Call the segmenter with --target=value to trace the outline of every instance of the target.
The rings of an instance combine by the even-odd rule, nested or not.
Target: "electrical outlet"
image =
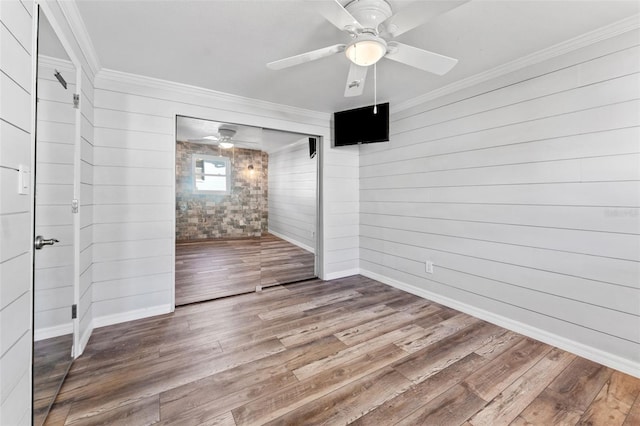
[[[433,274],[434,270],[434,265],[432,261],[428,260],[426,260],[425,265],[425,272],[431,274]]]
[[[261,292],[262,291],[262,287],[261,285],[257,285],[255,288],[256,293],[257,292]]]

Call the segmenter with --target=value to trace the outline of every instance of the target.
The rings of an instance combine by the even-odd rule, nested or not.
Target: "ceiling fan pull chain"
[[[377,64],[374,64],[374,103],[373,114],[377,114]]]

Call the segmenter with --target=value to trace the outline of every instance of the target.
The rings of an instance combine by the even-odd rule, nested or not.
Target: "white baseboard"
[[[325,275],[322,279],[327,280],[331,280],[348,277],[351,276],[360,274],[360,270],[359,268],[356,268],[352,269],[340,271],[339,271],[331,273]]]
[[[314,248],[304,244],[289,237],[277,232],[270,229],[268,229],[268,232],[273,235],[288,242],[297,246],[307,251],[315,254],[315,250]]]
[[[92,324],[93,328],[98,328],[116,324],[139,319],[165,314],[173,312],[174,309],[172,305],[167,304],[152,307],[103,316],[93,318]]]
[[[490,312],[420,288],[385,276],[368,270],[361,269],[360,274],[383,283],[454,309],[521,334],[567,351],[582,357],[633,376],[640,378],[640,364],[633,361],[569,339],[529,325]]]
[[[34,341],[38,341],[73,333],[73,321],[68,323],[55,326],[38,329],[34,331]]]

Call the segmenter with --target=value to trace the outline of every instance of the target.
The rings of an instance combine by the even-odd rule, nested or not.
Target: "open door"
[[[36,127],[36,154],[34,172],[35,185],[34,246],[33,304],[34,308],[33,381],[33,424],[37,426],[43,424],[73,360],[74,328],[75,272],[75,230],[74,215],[76,131],[77,111],[74,107],[74,99],[77,71],[41,8],[39,14]]]

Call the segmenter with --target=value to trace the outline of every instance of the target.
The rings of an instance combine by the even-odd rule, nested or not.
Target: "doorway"
[[[317,274],[318,170],[317,136],[182,116],[176,117],[176,231],[175,298],[176,306],[256,291],[269,287],[315,278]]]

